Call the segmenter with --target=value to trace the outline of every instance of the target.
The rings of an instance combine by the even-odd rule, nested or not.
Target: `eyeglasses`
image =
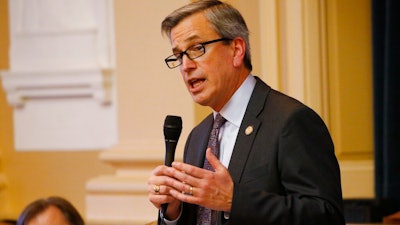
[[[221,39],[217,39],[197,44],[194,45],[188,48],[184,51],[179,53],[174,54],[166,58],[165,61],[167,65],[170,69],[176,68],[182,64],[182,59],[184,54],[185,55],[191,60],[195,59],[205,54],[205,45],[206,45],[217,42],[224,41],[229,41],[233,39],[225,38],[219,38]]]

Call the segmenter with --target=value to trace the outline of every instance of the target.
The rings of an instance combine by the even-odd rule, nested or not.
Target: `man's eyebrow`
[[[191,36],[184,41],[189,42],[190,42],[197,39],[201,39],[200,38],[198,35],[194,35],[192,36]],[[172,48],[172,52],[175,53],[183,52],[184,51],[188,48],[192,46],[191,44],[190,46],[189,46],[184,50],[182,50],[176,47]]]
[[[172,49],[173,54],[174,53],[176,53],[183,52],[181,50],[175,47],[175,48]]]

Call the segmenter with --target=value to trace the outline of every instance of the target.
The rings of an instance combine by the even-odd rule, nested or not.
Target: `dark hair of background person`
[[[24,225],[28,224],[28,222],[39,214],[43,212],[51,206],[57,207],[63,214],[70,225],[84,225],[84,220],[74,206],[68,201],[61,197],[54,196],[50,197],[36,200],[28,205],[26,207],[20,215],[17,221],[17,225]]]
[[[15,225],[16,224],[16,220],[8,219],[1,219],[0,221],[0,225],[7,225],[5,224],[10,225]]]

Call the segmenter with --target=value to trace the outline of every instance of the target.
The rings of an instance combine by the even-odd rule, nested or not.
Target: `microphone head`
[[[180,135],[182,130],[182,120],[180,116],[167,115],[164,122],[164,127],[163,132],[164,130],[164,136],[166,140],[173,140],[178,141]]]

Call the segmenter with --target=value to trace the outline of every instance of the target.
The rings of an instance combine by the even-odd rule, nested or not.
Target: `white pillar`
[[[168,115],[177,115],[182,117],[183,123],[183,128],[176,152],[176,160],[182,160],[183,149],[188,133],[194,125],[194,104],[183,83],[178,69],[171,70],[165,65],[164,58],[171,54],[171,47],[168,39],[161,36],[160,28],[163,18],[175,9],[187,3],[187,0],[150,1],[144,0],[136,1],[115,1],[115,5],[117,69],[119,136],[118,144],[100,154],[100,160],[114,167],[116,171],[114,174],[102,175],[90,179],[86,185],[86,220],[89,225],[121,225],[125,224],[134,225],[141,225],[157,219],[157,209],[148,201],[147,192],[147,180],[154,168],[158,165],[163,164],[165,149],[163,130],[164,119]]]

